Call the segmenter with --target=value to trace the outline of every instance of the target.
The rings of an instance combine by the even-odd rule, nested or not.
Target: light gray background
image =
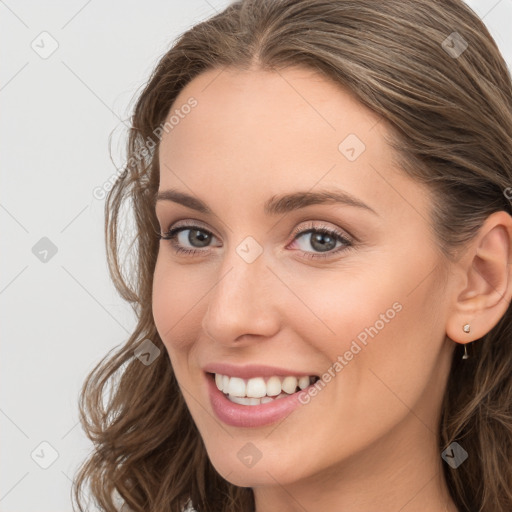
[[[1,107],[0,128],[1,152],[0,220],[2,237],[0,291],[2,353],[0,359],[0,424],[1,432],[0,485],[0,512],[51,512],[71,510],[70,488],[74,471],[92,447],[78,424],[76,399],[85,376],[107,351],[125,341],[135,324],[132,309],[119,299],[107,273],[103,235],[104,201],[94,198],[92,190],[103,185],[117,171],[109,156],[109,137],[112,133],[112,158],[119,167],[123,161],[125,127],[136,93],[143,86],[157,61],[180,33],[229,4],[229,0],[155,0],[151,2],[82,0],[48,2],[0,0],[0,95]],[[512,60],[512,0],[468,0],[490,29],[510,67]],[[45,236],[58,248],[55,255],[48,254],[44,263],[32,252],[35,245]],[[52,55],[46,56],[54,43],[59,45]],[[52,448],[40,443],[48,442],[58,455],[54,462]],[[52,463],[46,470],[39,465]]]

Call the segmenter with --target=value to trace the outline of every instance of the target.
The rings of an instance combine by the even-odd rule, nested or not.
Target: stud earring
[[[464,355],[463,353],[462,359],[468,359],[469,357],[467,351],[467,344],[465,344],[464,347]],[[466,333],[470,333],[470,324],[465,324],[463,327],[463,331]]]

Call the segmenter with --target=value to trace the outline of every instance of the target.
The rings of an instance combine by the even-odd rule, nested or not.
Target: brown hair
[[[159,183],[158,132],[181,89],[204,70],[225,68],[278,70],[292,65],[316,70],[355,95],[362,103],[383,117],[392,129],[389,143],[396,149],[397,165],[435,193],[431,222],[441,251],[450,259],[474,236],[488,215],[498,210],[512,211],[503,191],[512,184],[512,90],[510,74],[493,38],[477,15],[460,0],[240,0],[181,35],[159,62],[135,105],[127,148],[127,166],[107,196],[105,230],[109,270],[119,293],[133,306],[139,323],[123,347],[109,352],[88,375],[80,396],[80,419],[95,448],[77,474],[73,492],[81,511],[81,488],[90,480],[90,493],[101,510],[116,512],[115,493],[135,512],[181,512],[189,500],[198,512],[254,511],[253,490],[234,486],[222,478],[209,462],[203,442],[187,408],[152,317],[152,281],[159,244],[154,202]],[[462,345],[457,344],[442,407],[439,452],[456,440],[470,455],[456,470],[442,464],[452,498],[462,512],[510,512],[512,505],[512,325],[510,307],[495,327],[469,347],[470,359],[461,360]],[[122,206],[134,215],[135,227],[132,265],[123,267],[120,254]],[[147,338],[163,353],[148,367],[134,356],[134,350]],[[105,406],[103,396],[109,384],[111,389]]]

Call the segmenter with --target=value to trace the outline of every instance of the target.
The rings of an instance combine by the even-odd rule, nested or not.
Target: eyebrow
[[[310,205],[325,204],[342,204],[366,210],[378,216],[377,212],[369,206],[355,197],[344,191],[339,189],[328,189],[314,192],[306,191],[299,191],[278,196],[273,196],[264,203],[264,213],[267,215],[278,215],[301,209]],[[208,206],[202,201],[195,197],[179,191],[175,189],[168,189],[157,194],[156,201],[171,201],[205,214],[211,214],[212,212]]]

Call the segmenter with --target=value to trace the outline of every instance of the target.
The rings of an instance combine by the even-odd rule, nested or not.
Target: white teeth
[[[222,378],[222,387],[220,388],[219,389],[225,393],[228,393],[229,381],[230,380],[228,376],[223,375]]]
[[[266,384],[266,394],[269,396],[276,396],[280,394],[282,389],[281,386],[281,382],[280,378],[276,376],[271,376],[268,380]]]
[[[252,378],[248,380],[247,384],[246,393],[247,397],[260,398],[265,396],[267,392],[266,385],[264,379],[260,377],[261,378]]]
[[[266,396],[260,398],[244,397],[239,397],[227,395],[227,397],[230,401],[238,404],[251,406],[263,404],[271,402],[277,399],[286,398],[284,397],[289,396],[285,393],[281,393],[281,394],[274,398]]]
[[[314,382],[317,377],[301,376],[303,377],[288,376],[281,378],[277,376],[272,376],[266,380],[262,377],[257,377],[246,380],[238,377],[231,377],[219,374],[215,374],[215,382],[218,389],[229,396],[232,401],[246,405],[256,405],[262,403],[267,403],[276,398],[282,398],[296,392],[297,388],[304,389]],[[253,403],[248,402],[253,401]]]
[[[229,395],[229,399],[233,402],[236,403],[243,405],[260,405],[260,402],[261,403],[259,398],[254,398],[238,397]]]
[[[223,376],[220,374],[215,374],[215,382],[219,390],[223,390]]]
[[[287,393],[291,394],[295,392],[297,387],[297,378],[292,376],[286,376],[282,383],[282,390]]]
[[[230,396],[242,397],[246,396],[246,384],[244,380],[240,378],[234,377],[230,377],[227,392]]]
[[[304,389],[310,385],[310,378],[307,376],[303,376],[298,380],[298,384],[301,390]]]
[[[249,400],[250,399],[235,396],[229,395],[230,399],[232,402],[244,405],[250,405],[247,403]]]

